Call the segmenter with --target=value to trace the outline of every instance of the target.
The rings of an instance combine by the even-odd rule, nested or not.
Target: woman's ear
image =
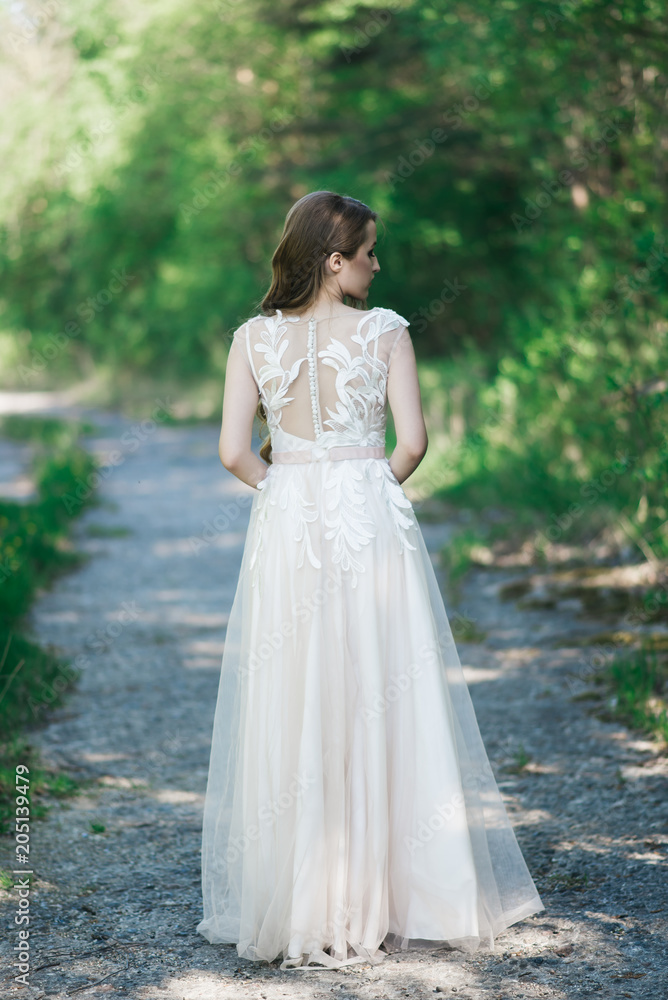
[[[342,255],[338,252],[334,252],[327,258],[327,264],[331,271],[336,274],[340,271],[343,264],[343,260]]]

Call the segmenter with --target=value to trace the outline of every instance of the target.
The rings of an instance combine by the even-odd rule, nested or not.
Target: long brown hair
[[[277,310],[298,311],[311,305],[316,299],[325,281],[325,266],[327,257],[336,250],[346,259],[353,259],[364,240],[367,222],[377,219],[377,213],[357,199],[327,191],[314,191],[299,199],[288,212],[280,241],[272,257],[272,280],[268,290],[258,305],[264,315],[275,315]],[[260,455],[266,462],[271,463],[271,441],[268,435],[260,449]],[[261,401],[256,411],[261,422],[260,433],[267,426],[266,413]],[[348,304],[362,309],[362,301],[345,295]]]

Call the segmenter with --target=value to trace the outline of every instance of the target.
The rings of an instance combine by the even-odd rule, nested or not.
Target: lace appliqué
[[[264,526],[268,519],[269,507],[278,505],[281,509],[290,511],[295,528],[294,541],[299,544],[299,556],[297,567],[302,568],[306,555],[313,568],[321,569],[321,563],[314,551],[308,525],[319,518],[313,502],[307,501],[302,492],[302,478],[300,473],[287,477],[279,496],[275,496],[276,488],[273,482],[275,466],[270,465],[256,503],[253,545],[250,558],[251,584],[258,587],[261,593],[261,580],[260,567],[263,548]]]
[[[382,495],[392,516],[395,528],[395,533],[398,540],[400,554],[406,549],[416,549],[416,545],[411,544],[408,535],[408,531],[417,527],[417,523],[411,502],[406,495],[393,473],[387,459],[373,463],[373,470],[376,478],[380,480]],[[410,511],[410,515],[404,514],[403,510]]]
[[[251,575],[251,583],[253,587],[257,586],[261,594],[261,577],[259,570],[263,545],[265,523],[268,519],[271,491],[271,476],[274,467],[270,465],[262,482],[262,488],[254,499],[256,503],[254,514],[253,545],[250,556],[249,567]]]
[[[328,347],[317,353],[324,363],[337,371],[335,385],[339,399],[334,410],[327,408],[330,419],[322,422],[333,431],[344,433],[347,439],[354,439],[355,443],[372,445],[384,443],[384,403],[388,369],[386,364],[368,349],[373,344],[377,346],[378,337],[385,329],[382,322],[382,315],[361,319],[357,333],[350,338],[362,347],[362,354],[352,357],[347,347],[337,339],[332,339]],[[363,323],[369,323],[366,334],[362,333]],[[358,379],[363,380],[355,386],[349,384]]]
[[[302,475],[298,473],[288,477],[280,498],[280,507],[284,510],[289,509],[296,528],[294,539],[299,545],[299,556],[297,567],[301,568],[304,563],[304,558],[306,554],[312,566],[317,569],[321,569],[321,563],[315,554],[311,541],[308,524],[318,519],[319,513],[315,507],[314,502],[306,500],[301,490],[302,486]]]
[[[368,514],[365,490],[361,484],[363,480],[375,481],[390,513],[400,554],[417,546],[410,542],[409,534],[416,526],[412,505],[394,476],[387,460],[369,460],[365,464],[363,473],[353,465],[351,460],[339,460],[331,464],[330,473],[325,483],[324,538],[332,544],[332,562],[339,565],[343,573],[350,573],[352,588],[357,586],[359,573],[364,572],[364,564],[355,556],[377,535],[373,520]],[[268,516],[268,507],[277,506],[290,512],[294,529],[293,540],[299,545],[297,567],[302,568],[306,557],[313,568],[320,569],[323,565],[314,548],[308,526],[319,519],[320,515],[313,502],[304,498],[302,473],[292,469],[280,487],[273,480],[274,466],[271,466],[257,501],[253,548],[250,561],[252,586],[258,586],[261,580],[260,567],[262,550],[263,528]]]
[[[289,370],[282,369],[281,359],[288,346],[288,341],[285,337],[288,322],[298,322],[298,317],[283,317],[279,310],[274,317],[264,317],[265,324],[260,336],[260,341],[254,345],[254,350],[264,355],[265,363],[258,369],[258,382],[267,415],[267,424],[271,433],[277,430],[280,420],[280,411],[284,405],[293,401],[286,394],[292,382],[297,378],[301,366],[307,357],[298,358]]]
[[[325,538],[332,541],[333,562],[341,564],[341,570],[352,572],[352,586],[357,587],[357,572],[364,572],[364,566],[352,553],[360,551],[377,533],[364,526],[373,523],[367,512],[365,492],[356,485],[365,478],[349,461],[344,460],[331,463],[331,473],[325,484],[327,491],[326,507],[324,522],[326,527]]]
[[[270,434],[279,428],[282,407],[293,400],[286,393],[299,373],[302,363],[308,361],[310,390],[316,435],[325,434],[332,444],[383,445],[385,440],[385,402],[388,366],[377,354],[378,338],[383,333],[409,323],[393,311],[377,309],[361,319],[351,340],[361,345],[362,353],[354,357],[341,341],[334,339],[317,355],[325,364],[335,369],[338,401],[334,410],[327,408],[328,419],[320,424],[315,371],[315,324],[310,322],[307,355],[295,361],[289,371],[282,367],[281,360],[288,345],[287,324],[299,317],[283,317],[279,309],[274,317],[263,317],[264,325],[254,349],[264,355],[265,363],[258,371],[259,390],[265,405]],[[417,527],[413,508],[385,459],[365,461],[363,474],[348,460],[333,461],[326,479],[323,518],[326,539],[331,542],[333,562],[352,575],[352,587],[356,586],[364,565],[355,555],[376,536],[373,519],[369,515],[362,480],[373,481],[378,486],[392,518],[400,552],[417,547],[409,540],[409,532]],[[321,516],[314,503],[304,497],[302,473],[296,469],[289,469],[280,487],[268,476],[257,503],[254,547],[251,556],[252,584],[259,584],[263,528],[272,505],[290,511],[294,527],[294,540],[299,546],[298,567],[302,567],[306,557],[313,568],[320,569],[322,564],[314,549],[308,526]],[[331,429],[323,432],[322,423]]]

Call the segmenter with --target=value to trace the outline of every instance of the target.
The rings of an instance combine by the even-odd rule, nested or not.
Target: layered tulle
[[[384,459],[354,459],[271,466],[264,490],[254,495],[237,590],[227,626],[204,812],[202,851],[203,918],[196,930],[212,943],[235,943],[240,957],[282,961],[281,968],[382,961],[384,951],[437,941],[468,949],[490,945],[507,926],[543,908],[501,800],[483,745],[433,567],[412,508]],[[358,512],[333,522],[325,509],[335,500]]]

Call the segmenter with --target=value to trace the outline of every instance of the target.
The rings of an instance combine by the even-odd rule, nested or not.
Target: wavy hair
[[[272,257],[272,279],[269,289],[258,304],[263,315],[274,315],[278,309],[296,311],[306,308],[315,302],[325,281],[325,265],[328,256],[337,251],[346,259],[353,259],[363,242],[368,221],[377,219],[377,213],[357,199],[327,191],[315,191],[304,196],[292,206],[286,217],[280,241]],[[260,455],[266,462],[271,463],[271,442],[268,435],[260,449]],[[256,411],[261,422],[260,432],[267,427],[266,413],[261,401]],[[346,296],[352,306],[362,309],[363,301]]]

